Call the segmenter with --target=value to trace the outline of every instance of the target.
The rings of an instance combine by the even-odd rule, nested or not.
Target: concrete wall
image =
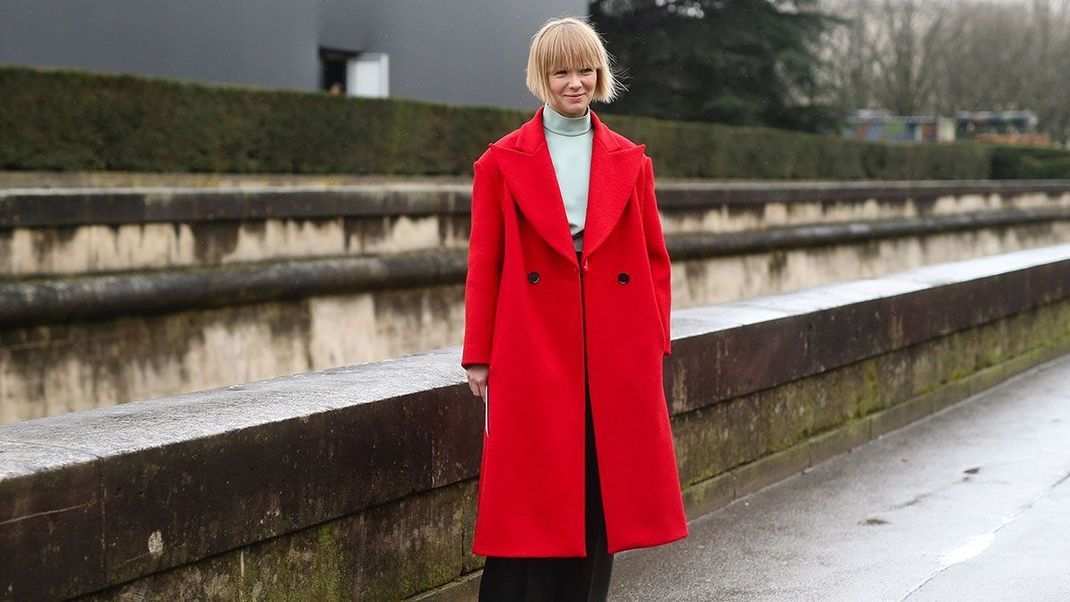
[[[476,592],[481,557],[470,555],[483,405],[466,390],[457,347],[396,359],[0,426],[0,580],[0,590],[15,600],[83,596],[90,600],[292,598],[386,600],[427,593],[427,599],[467,599]],[[693,518],[971,395],[1027,368],[1070,351],[1070,244],[925,268],[883,278],[674,312],[672,355],[665,359],[665,383],[687,512]]]
[[[369,0],[316,0],[312,1],[264,0],[253,3],[196,0],[178,3],[159,0],[96,0],[92,2],[70,2],[63,0],[6,0],[0,20],[0,63],[34,66],[49,66],[310,91],[320,89],[320,46],[356,52],[383,52],[389,55],[391,97],[480,105],[534,108],[539,104],[523,85],[529,39],[546,19],[567,15],[586,15],[587,3],[569,0],[529,3],[490,3],[479,0],[373,2]]]
[[[396,181],[388,183],[332,186],[186,189],[0,189],[0,275],[21,277],[91,274],[104,272],[246,264],[260,261],[393,254],[418,251],[447,251],[467,248],[471,182],[416,183]],[[1009,184],[947,183],[929,186],[826,184],[818,188],[806,184],[712,185],[670,181],[657,186],[665,236],[680,240],[700,240],[703,233],[727,241],[727,234],[754,232],[784,235],[792,228],[874,223],[910,223],[933,230],[952,230],[957,222],[970,219],[976,228],[1028,221],[1052,224],[1070,216],[1070,182],[1039,184]],[[998,248],[976,250],[980,254],[1002,250]],[[942,219],[948,228],[935,227]]]
[[[469,185],[423,186],[394,184],[321,191],[41,191],[0,193],[0,259],[7,282],[0,281],[0,422],[10,422],[356,363],[374,361],[460,343],[463,332],[463,290]],[[663,184],[658,190],[673,266],[674,308],[679,309],[902,270],[928,264],[1070,241],[1070,194],[1066,185],[951,184],[936,189],[917,185],[746,185]]]

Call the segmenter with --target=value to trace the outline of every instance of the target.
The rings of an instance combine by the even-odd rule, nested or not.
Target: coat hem
[[[560,549],[536,548],[520,548],[496,549],[483,546],[474,546],[470,549],[472,554],[481,556],[514,557],[587,557],[586,551],[565,551]],[[612,554],[629,550],[655,547],[677,541],[686,538],[690,532],[686,529],[681,532],[665,538],[643,541],[637,541],[616,546],[607,546],[607,553]]]
[[[677,541],[685,538],[689,535],[689,531],[685,529],[684,531],[669,537],[646,542],[640,541],[614,546],[611,545],[607,547],[607,553],[613,554],[629,550],[656,547]]]
[[[543,557],[547,558],[572,557],[585,557],[587,553],[583,550],[573,551],[563,551],[559,549],[531,548],[518,549],[514,548],[496,550],[491,548],[477,547],[473,546],[471,550],[472,554],[482,556],[508,557],[521,558],[530,558]]]

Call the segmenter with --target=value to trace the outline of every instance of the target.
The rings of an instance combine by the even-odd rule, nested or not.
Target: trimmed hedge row
[[[1070,152],[1053,149],[1039,149],[1033,148],[1000,146],[992,148],[992,161],[991,178],[996,179],[1070,179]]]
[[[0,170],[116,170],[161,172],[411,174],[467,174],[486,145],[530,118],[530,112],[391,99],[344,98],[323,94],[192,83],[148,77],[0,66]],[[974,144],[930,145],[855,142],[834,137],[776,130],[605,115],[605,121],[628,138],[646,143],[660,176],[763,179],[957,179],[1070,177],[1070,153],[1021,149],[1006,150]]]

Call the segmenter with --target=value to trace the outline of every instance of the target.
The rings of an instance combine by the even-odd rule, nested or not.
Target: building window
[[[321,69],[320,88],[331,93],[351,96],[374,97],[389,97],[389,64],[388,55],[384,53],[345,51],[347,50],[320,48]]]
[[[321,48],[320,53],[321,70],[320,83],[320,89],[336,94],[346,94],[349,88],[347,78],[349,60],[357,53],[340,50]]]

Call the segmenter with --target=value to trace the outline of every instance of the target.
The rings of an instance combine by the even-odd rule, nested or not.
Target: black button
[[[538,283],[540,277],[538,273],[533,271],[528,274],[528,279],[531,284],[535,284]]]
[[[618,282],[621,284],[627,284],[629,281],[629,276],[626,272],[622,272],[618,274]]]

